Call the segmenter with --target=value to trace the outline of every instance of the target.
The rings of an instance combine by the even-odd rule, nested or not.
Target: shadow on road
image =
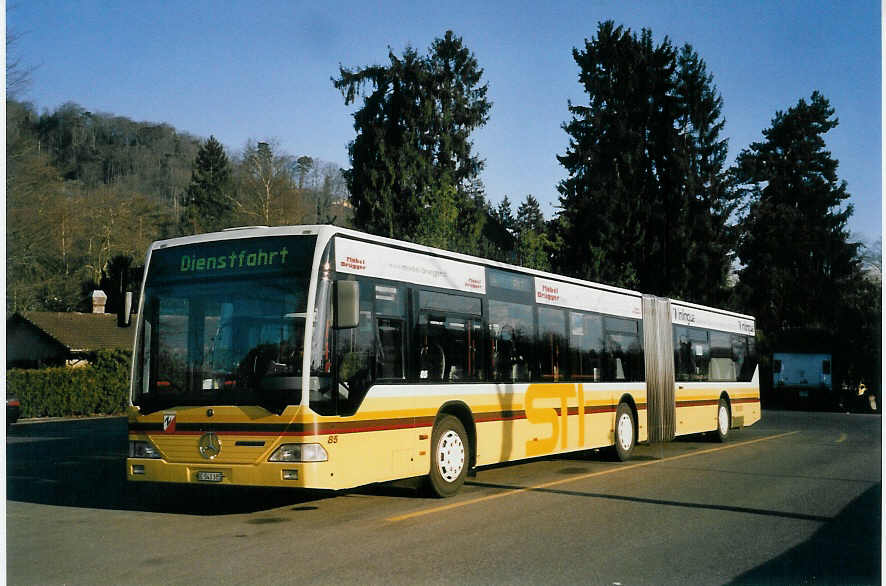
[[[881,571],[881,484],[876,484],[863,493],[817,531],[810,539],[764,564],[738,577],[733,584],[868,584],[879,584]]]
[[[657,507],[665,506],[698,509],[778,517],[820,522],[828,521],[827,517],[797,513],[785,512],[754,508],[706,503],[698,503],[627,496],[602,493],[596,493],[556,488],[512,485],[472,481],[465,484],[479,487],[506,490],[519,490],[534,492],[626,502],[653,505]]]
[[[106,418],[85,420],[17,424],[7,429],[7,500],[61,506],[199,515],[219,515],[251,513],[288,506],[297,508],[328,496],[324,492],[288,489],[211,486],[133,484],[126,481],[125,460],[128,448],[126,418]]]

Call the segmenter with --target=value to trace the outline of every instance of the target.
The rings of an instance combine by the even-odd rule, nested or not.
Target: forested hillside
[[[228,153],[213,139],[204,140],[163,123],[139,122],[110,114],[91,112],[76,104],[66,104],[51,112],[38,113],[30,104],[7,100],[7,312],[19,310],[86,310],[90,292],[98,285],[114,256],[131,257],[135,265],[141,265],[148,245],[153,240],[238,225],[328,222],[347,223],[346,190],[339,166],[306,156],[296,157],[284,152],[276,143],[251,140],[237,153]],[[201,150],[211,152],[224,167],[210,195],[220,204],[211,226],[202,221],[206,173],[197,158]]]

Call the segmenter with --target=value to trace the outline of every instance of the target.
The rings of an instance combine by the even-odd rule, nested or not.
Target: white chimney
[[[101,290],[94,290],[92,294],[92,313],[96,314],[101,314],[105,313],[105,308],[107,301],[107,295]]]

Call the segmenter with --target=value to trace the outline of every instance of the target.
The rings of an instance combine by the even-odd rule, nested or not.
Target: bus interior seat
[[[731,358],[719,357],[715,357],[710,359],[710,369],[709,376],[712,381],[737,381],[736,374],[735,364]]]

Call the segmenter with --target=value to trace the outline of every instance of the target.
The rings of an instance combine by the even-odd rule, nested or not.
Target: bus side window
[[[706,330],[700,330],[690,329],[690,339],[692,347],[692,356],[694,363],[694,380],[703,381],[707,381],[710,379],[709,372],[710,358],[711,354],[708,333]]]
[[[708,331],[696,328],[674,327],[675,377],[677,381],[694,382],[709,381],[709,365],[711,354],[710,345],[708,341]]]
[[[744,350],[743,357],[738,372],[738,382],[750,382],[753,378],[754,372],[756,371],[758,358],[756,352],[754,336],[741,336]],[[781,365],[779,360],[779,373],[781,369]]]
[[[717,382],[735,382],[737,378],[738,367],[732,341],[732,335],[727,333],[715,331],[709,331],[710,347],[711,359],[710,357],[709,380]]]
[[[446,342],[444,329],[445,325],[445,317],[440,315],[433,315],[423,311],[420,315],[417,331],[417,339],[419,350],[418,362],[419,372],[419,381],[442,381],[447,367],[447,359],[445,347]]]
[[[457,316],[447,316],[444,323],[445,348],[447,349],[447,363],[445,367],[443,379],[448,381],[469,380],[477,380],[482,377],[482,370],[478,355],[482,342],[481,337],[482,327],[478,328],[479,321]]]
[[[603,319],[606,329],[606,337],[608,354],[606,362],[606,381],[625,382],[643,381],[645,376],[645,368],[639,321],[630,319],[607,317]]]
[[[747,358],[747,347],[745,339],[745,336],[737,334],[730,334],[732,349],[732,357],[734,364],[736,378],[734,380],[738,381],[741,380],[741,374],[744,368],[744,364]]]
[[[691,380],[690,374],[692,370],[691,363],[691,347],[689,341],[688,327],[678,326],[673,326],[674,338],[674,351],[675,377],[676,381],[687,381]]]
[[[484,376],[483,364],[482,303],[479,298],[427,291],[418,291],[418,315],[415,327],[415,351],[417,355],[417,380],[424,382],[443,382],[471,380],[481,380]]]
[[[530,364],[535,326],[532,306],[504,301],[489,300],[489,329],[492,363],[492,372],[494,380],[512,382],[530,382],[532,375]]]
[[[566,328],[565,312],[559,309],[539,307],[538,311],[539,331],[539,347],[538,345],[541,379],[550,380],[556,382],[566,377],[563,367],[566,361],[567,347],[565,334]]]
[[[379,341],[378,356],[378,379],[405,379],[405,363],[403,354],[404,344],[404,335],[403,320],[378,317],[377,324]]]
[[[570,366],[572,380],[595,382],[600,382],[603,378],[603,369],[602,364],[605,351],[605,340],[603,332],[603,318],[598,315],[570,311],[569,340]]]
[[[406,295],[403,287],[383,285],[375,285],[375,308],[377,339],[376,357],[377,365],[376,379],[397,380],[405,380],[405,372],[406,364],[405,355],[406,339],[405,335]]]

